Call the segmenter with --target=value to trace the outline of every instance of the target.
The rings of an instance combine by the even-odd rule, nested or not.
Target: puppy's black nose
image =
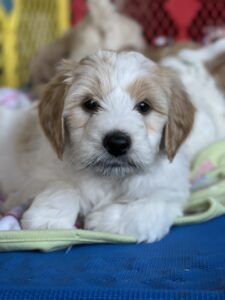
[[[115,131],[110,133],[109,133],[105,136],[103,141],[103,145],[108,152],[112,155],[117,157],[118,156],[125,154],[126,154],[129,149],[131,145],[131,140],[129,136],[127,134],[120,131]]]

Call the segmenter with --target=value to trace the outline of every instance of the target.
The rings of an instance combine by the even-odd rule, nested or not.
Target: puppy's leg
[[[66,229],[73,228],[79,211],[79,200],[80,202],[79,192],[69,185],[65,183],[60,182],[56,182],[50,185],[42,192],[36,196],[33,202],[28,210],[24,214],[21,221],[22,227],[24,229]]]
[[[130,235],[136,237],[138,242],[144,242],[142,241],[153,242],[160,239],[169,232],[169,230],[175,219],[182,214],[182,201],[183,203],[186,196],[178,193],[167,191],[169,192],[160,192],[151,195],[151,198],[146,198],[125,204],[121,203],[108,205],[101,210],[95,211],[88,215],[85,220],[85,228],[99,231],[103,231],[120,234]]]

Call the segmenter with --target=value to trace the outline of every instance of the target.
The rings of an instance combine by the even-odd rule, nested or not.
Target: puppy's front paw
[[[24,214],[21,221],[22,227],[24,229],[73,229],[79,210],[79,193],[78,193],[65,183],[57,182],[55,184],[49,185],[47,189],[41,193],[36,196],[31,206]]]
[[[123,206],[119,204],[115,204],[106,207],[101,210],[91,212],[90,214],[85,217],[85,229],[93,230],[98,231],[116,233],[120,233],[119,230],[119,226],[118,226],[120,221],[122,212],[123,210]]]
[[[61,211],[59,211],[53,207],[52,208],[46,207],[40,208],[32,208],[31,206],[31,208],[27,210],[24,214],[22,218],[21,223],[23,229],[73,229],[74,227],[75,221],[75,217],[74,217],[63,215]]]
[[[95,211],[88,215],[85,220],[85,228],[93,230],[133,236],[137,239],[138,242],[152,242],[156,241],[160,239],[169,232],[170,227],[176,217],[181,213],[180,208],[176,207],[168,208],[168,206],[161,203],[152,203],[145,206],[137,201],[137,202],[131,203],[127,205],[119,204],[110,205],[103,209],[98,211]]]

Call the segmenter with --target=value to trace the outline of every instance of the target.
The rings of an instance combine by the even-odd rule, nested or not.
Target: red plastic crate
[[[118,1],[114,0],[115,3],[121,3],[118,7],[119,11],[134,18],[143,26],[146,39],[150,45],[153,43],[156,37],[163,36],[177,40],[182,40],[191,39],[202,43],[205,29],[210,26],[217,26],[224,25],[225,19],[225,0],[122,0]],[[72,0],[72,23],[75,24],[80,21],[86,12],[85,0]]]

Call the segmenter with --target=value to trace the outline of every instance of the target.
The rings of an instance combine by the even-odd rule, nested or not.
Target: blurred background
[[[29,92],[31,88],[32,76],[32,72],[38,74],[40,72],[37,67],[38,61],[32,71],[30,71],[31,60],[37,55],[39,50],[52,44],[65,34],[72,26],[77,27],[84,19],[88,12],[88,3],[84,0],[0,0],[0,86],[18,88]],[[215,40],[224,36],[225,32],[224,22],[225,20],[225,0],[115,0],[111,1],[119,14],[130,17],[135,20],[140,24],[145,42],[145,49],[148,49],[150,57],[157,60],[159,51],[166,47],[185,41],[195,41],[192,45],[208,44]],[[94,6],[106,0],[92,1],[92,11]],[[55,51],[54,48],[49,49],[50,55]],[[67,55],[60,53],[58,59]],[[130,35],[134,34],[131,29]],[[85,32],[87,40],[88,35]],[[80,30],[82,35],[82,27]]]

